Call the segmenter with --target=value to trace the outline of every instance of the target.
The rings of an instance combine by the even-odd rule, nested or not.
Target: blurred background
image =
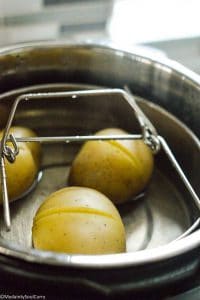
[[[200,6],[200,0],[100,0],[0,0],[0,47],[21,42],[59,39],[77,41],[91,41],[104,43],[111,42],[128,49],[140,46],[143,51],[152,52],[156,55],[166,55],[176,60],[200,74],[200,20],[199,16]]]

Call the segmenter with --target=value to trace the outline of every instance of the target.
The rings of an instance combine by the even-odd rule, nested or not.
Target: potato
[[[29,128],[25,127],[18,126],[14,126],[10,128],[10,133],[13,133],[15,137],[35,137],[37,136],[35,132]],[[41,146],[39,142],[26,142],[26,146],[27,144],[33,156],[33,158],[38,166],[40,165],[41,157]]]
[[[15,163],[11,163],[5,160],[5,164],[7,179],[7,183],[9,200],[11,201],[15,200],[24,194],[34,181],[38,172],[40,163],[41,153],[41,147],[39,143],[31,143],[22,142],[18,143],[19,153],[16,157]],[[15,137],[21,137],[36,136],[36,134],[30,129],[23,127],[16,126],[10,128],[10,133],[13,133]],[[0,185],[0,204],[2,201],[2,191]],[[2,138],[3,132],[0,132],[0,138]]]
[[[130,197],[135,196],[145,188],[152,174],[154,161],[152,153],[148,146],[141,140],[112,140],[107,141],[90,141],[85,143],[75,158],[72,164],[69,177],[69,185],[82,186],[93,188],[103,193],[116,204],[122,203],[128,200]],[[98,132],[99,135],[107,135],[126,134],[126,132],[117,128],[110,128]]]
[[[96,190],[82,187],[66,187],[52,194],[46,199],[37,212],[34,219],[32,231],[33,243],[34,247],[41,250],[45,250],[78,254],[95,254],[118,253],[125,251],[125,230],[120,216],[116,208],[108,198]]]

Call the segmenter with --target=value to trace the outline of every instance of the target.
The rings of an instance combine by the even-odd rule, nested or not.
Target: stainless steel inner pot
[[[114,87],[122,87],[128,85],[141,107],[154,124],[160,134],[165,137],[196,191],[200,195],[199,177],[200,153],[199,133],[200,89],[200,80],[198,76],[175,63],[166,59],[162,62],[150,58],[104,46],[87,45],[51,44],[45,43],[13,47],[0,51],[0,106],[1,126],[4,126],[11,104],[17,95],[27,91],[62,90],[72,90],[90,88],[95,86]],[[7,234],[1,221],[0,253],[12,257],[19,258],[26,261],[44,264],[94,268],[111,268],[141,265],[154,262],[163,261],[186,253],[198,247],[200,243],[200,231],[198,230],[181,240],[175,241],[188,227],[198,214],[189,196],[169,165],[169,163],[161,152],[156,159],[156,170],[145,197],[120,208],[127,230],[127,238],[128,252],[120,254],[91,256],[59,254],[34,250],[31,246],[31,232],[32,218],[37,208],[46,195],[64,185],[67,179],[67,169],[71,160],[77,151],[77,146],[71,145],[52,145],[43,147],[44,154],[43,163],[43,177],[34,191],[25,198],[12,204],[13,227],[11,232]],[[25,125],[35,129],[39,135],[86,134],[92,134],[98,129],[114,126],[121,127],[129,131],[135,130],[135,123],[132,111],[122,99],[114,99],[107,97],[103,99],[84,100],[80,102],[70,101],[50,101],[42,99],[37,102],[25,103],[19,106],[15,120],[15,124]],[[172,115],[152,102],[162,106],[186,123],[197,135]],[[62,179],[55,183],[55,176]]]

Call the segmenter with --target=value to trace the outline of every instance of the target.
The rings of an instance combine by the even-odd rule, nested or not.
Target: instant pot
[[[0,255],[1,293],[36,294],[57,299],[85,299],[98,297],[102,298],[152,299],[172,297],[198,287],[199,283],[199,263],[200,231],[198,227],[185,236],[179,238],[199,216],[199,211],[171,167],[169,162],[160,154],[157,160],[161,167],[157,170],[150,188],[147,205],[144,198],[133,203],[133,212],[129,214],[130,208],[120,208],[133,241],[127,253],[97,256],[60,254],[32,249],[30,232],[34,203],[26,199],[19,200],[11,205],[12,228],[10,233],[5,230],[2,216],[1,220]],[[140,106],[158,130],[166,139],[199,197],[200,193],[199,177],[200,155],[200,77],[196,74],[175,62],[164,57],[156,59],[152,56],[144,56],[138,51],[128,51],[109,45],[83,43],[41,42],[42,43],[23,44],[1,49],[0,54],[0,121],[1,127],[5,126],[12,104],[18,95],[33,92],[76,90],[102,88],[112,88],[123,89],[127,85]],[[15,123],[32,127],[40,133],[49,135],[66,132],[70,134],[90,133],[102,126],[116,126],[123,127],[131,131],[134,123],[132,111],[122,99],[114,99],[107,96],[103,99],[94,99],[76,103],[72,101],[68,104],[63,101],[50,103],[42,98],[36,103],[22,104],[16,113]],[[55,148],[43,150],[54,158]],[[72,157],[77,150],[69,147],[68,155]],[[46,176],[53,178],[52,185],[59,171]],[[132,238],[132,232],[138,228],[137,235]],[[38,199],[38,193],[34,192]]]

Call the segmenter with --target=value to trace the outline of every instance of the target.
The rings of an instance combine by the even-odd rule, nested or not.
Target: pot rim
[[[184,254],[200,246],[200,229],[182,239],[180,239],[159,247],[130,253],[111,254],[99,255],[90,255],[64,254],[25,248],[19,245],[15,244],[0,237],[0,254],[1,254],[23,260],[27,262],[52,265],[58,265],[68,267],[96,268],[100,269],[105,268],[119,268],[131,266],[143,265],[149,263],[153,263],[161,261]],[[155,66],[169,72],[173,71],[180,74],[182,80],[190,80],[195,87],[200,90],[200,76],[182,65],[164,56],[160,56],[156,58],[149,54],[141,55],[140,47],[135,47],[130,49],[124,48],[108,43],[69,42],[55,41],[56,42],[49,41],[51,42],[38,42],[19,44],[6,47],[0,49],[0,55],[10,54],[14,51],[39,48],[69,47],[92,48],[100,49],[114,52],[118,56],[126,55],[133,59],[139,60],[144,63],[158,64]],[[178,121],[179,125],[184,126],[184,127],[192,137],[194,141],[200,149],[200,141],[192,131],[185,125],[182,122]],[[170,114],[172,118],[177,119]]]
[[[146,50],[145,46],[131,46],[125,45],[127,46],[120,45],[109,41],[105,42],[99,41],[101,42],[83,41],[76,41],[70,40],[68,41],[57,40],[53,41],[47,41],[25,42],[19,43],[1,47],[0,52],[0,56],[2,55],[9,54],[14,51],[20,50],[42,48],[69,47],[83,48],[87,49],[91,48],[96,48],[109,51],[114,51],[116,56],[121,56],[125,55],[136,59],[136,55],[138,60],[144,63],[160,63],[160,69],[164,68],[165,71],[169,71],[172,70],[183,75],[182,80],[188,79],[192,81],[195,86],[200,90],[200,75],[191,70],[180,63],[170,58],[163,54],[154,54],[153,51],[148,51],[148,47]]]

